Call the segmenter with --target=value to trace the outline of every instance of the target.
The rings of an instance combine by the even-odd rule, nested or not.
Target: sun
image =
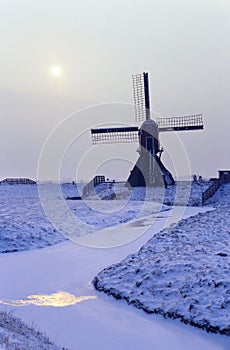
[[[62,70],[60,66],[54,65],[56,66],[52,66],[51,68],[51,72],[52,76],[57,77],[58,77],[62,74]]]

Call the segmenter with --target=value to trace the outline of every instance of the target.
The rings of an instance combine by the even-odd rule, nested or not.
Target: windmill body
[[[159,131],[158,124],[154,121],[152,119],[148,119],[141,124],[139,131],[139,141],[141,148],[142,152],[145,149],[149,151],[152,155],[159,153]]]
[[[159,145],[159,130],[158,125],[155,121],[151,119],[146,119],[141,125],[139,131],[139,157],[134,167],[131,171],[130,175],[127,181],[132,187],[145,186],[160,186],[164,185],[166,186],[174,184],[174,180],[171,174],[165,167],[161,161],[159,156],[160,152]]]
[[[148,73],[144,72],[133,76],[134,100],[136,122],[142,122],[139,128],[134,126],[129,127],[113,128],[91,129],[92,140],[93,144],[110,143],[118,143],[139,142],[139,147],[138,149],[139,157],[127,180],[128,184],[132,187],[145,186],[166,186],[174,184],[174,180],[172,175],[162,162],[161,157],[162,150],[160,150],[159,139],[159,132],[180,131],[203,129],[203,122],[201,114],[192,115],[180,117],[159,118],[155,121],[151,119],[150,108],[149,86]]]

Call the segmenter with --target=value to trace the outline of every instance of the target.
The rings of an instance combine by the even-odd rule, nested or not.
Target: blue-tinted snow
[[[15,316],[10,312],[6,312],[0,311],[0,349],[7,350],[5,349],[20,350],[38,349],[41,350],[68,350],[63,347],[56,346],[53,342],[34,325],[29,325],[25,324],[22,320]]]
[[[82,184],[77,187],[73,184],[64,184],[61,186],[62,192],[62,196],[54,196],[50,202],[51,211],[55,212],[60,221],[65,221],[66,213],[59,211],[59,203],[64,200],[66,204],[66,210],[70,210],[77,218],[80,226],[73,229],[79,231],[79,236],[101,229],[108,227],[113,227],[130,221],[138,217],[147,215],[167,209],[162,203],[170,205],[174,204],[179,205],[199,205],[201,200],[201,192],[210,184],[205,182],[201,183],[192,184],[188,182],[179,182],[176,186],[172,186],[166,189],[162,188],[153,188],[147,191],[143,188],[135,188],[132,191],[122,184],[115,184],[116,200],[101,200],[102,196],[110,195],[111,189],[106,189],[103,191],[97,190],[93,196],[87,200],[81,201],[66,200],[66,198],[80,196]],[[41,205],[38,192],[38,187],[35,185],[0,185],[0,252],[10,252],[40,248],[58,243],[64,241],[65,239],[52,224],[47,217]],[[49,201],[49,191],[52,192],[56,185],[48,184],[44,184],[43,190],[47,191],[47,201]],[[145,206],[143,211],[143,202],[148,202]],[[81,227],[81,223],[86,224]]]
[[[136,253],[129,256],[121,262],[105,269],[95,277],[94,284],[97,289],[113,296],[118,299],[125,299],[130,303],[150,313],[158,313],[170,318],[177,318],[185,322],[210,331],[230,335],[230,210],[230,184],[224,184],[209,202],[216,205],[216,210],[198,214],[191,218],[180,221],[177,225],[173,225],[154,236]]]

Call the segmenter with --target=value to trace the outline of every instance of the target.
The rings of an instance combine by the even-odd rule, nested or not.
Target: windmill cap
[[[158,129],[158,125],[154,120],[150,119],[146,120],[141,124],[140,130],[141,129],[147,130],[149,127],[154,127]]]

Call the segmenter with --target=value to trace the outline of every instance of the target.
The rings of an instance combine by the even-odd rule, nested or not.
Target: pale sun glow
[[[57,77],[58,77],[62,74],[62,70],[60,66],[54,66],[51,68],[51,72],[52,76]]]

